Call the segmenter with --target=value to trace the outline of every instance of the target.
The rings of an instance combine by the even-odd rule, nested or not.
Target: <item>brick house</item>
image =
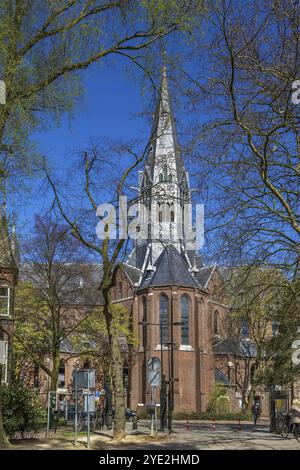
[[[2,365],[2,383],[10,383],[11,379],[11,370],[13,337],[14,299],[14,294],[18,276],[18,265],[15,247],[14,244],[14,236],[10,233],[6,215],[3,208],[0,217],[0,358]]]

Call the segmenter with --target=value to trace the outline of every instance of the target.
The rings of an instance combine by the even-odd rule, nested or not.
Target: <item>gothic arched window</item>
[[[164,294],[161,294],[159,300],[159,322],[161,326],[161,332],[162,338],[160,338],[162,345],[166,344],[168,340],[168,327],[169,307],[169,301],[168,297]]]
[[[249,324],[247,320],[248,319],[243,319],[242,321],[241,332],[242,338],[248,338],[250,333],[249,328]]]
[[[147,345],[147,326],[146,322],[148,321],[147,318],[147,298],[145,297],[143,297],[143,306],[142,304],[143,312],[143,324],[142,328],[143,335],[142,339],[143,343],[143,348],[146,349]]]
[[[163,178],[164,182],[167,182],[168,180],[168,166],[165,164],[164,163],[163,170]]]
[[[214,335],[219,335],[220,333],[220,325],[219,312],[217,311],[214,312],[213,323],[213,329]]]
[[[189,309],[190,311],[189,302],[190,304],[189,299],[185,294],[181,298],[181,324],[182,322],[181,329],[181,344],[184,345],[189,345]]]

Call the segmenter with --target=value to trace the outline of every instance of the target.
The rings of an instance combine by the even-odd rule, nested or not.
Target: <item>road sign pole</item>
[[[153,407],[154,403],[154,387],[151,387],[151,402],[152,406],[151,413],[151,418],[150,435],[153,436],[154,434],[154,411]]]
[[[77,372],[75,369],[74,383],[75,381],[75,411],[74,430],[74,445],[78,444],[77,443],[77,439],[78,423],[78,408],[77,389]]]
[[[90,384],[89,380],[90,376],[90,374],[88,371],[87,383],[88,387],[87,402],[87,446],[88,450],[90,447],[90,419],[89,404],[90,388]]]
[[[156,398],[156,386],[154,389],[154,413],[155,429],[155,437],[157,437],[157,415]]]
[[[47,430],[46,434],[48,438],[49,435],[50,423],[50,393],[52,392],[48,392],[48,405],[47,422]]]

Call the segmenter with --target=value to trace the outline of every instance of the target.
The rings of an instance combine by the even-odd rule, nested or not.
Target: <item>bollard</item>
[[[137,416],[135,414],[133,417],[132,423],[133,421],[133,430],[137,430],[138,428]]]
[[[242,429],[240,419],[238,421],[238,430],[241,431]]]
[[[215,418],[213,418],[212,427],[212,431],[215,431],[216,427]]]
[[[189,426],[190,424],[188,419],[187,418],[186,425],[186,431],[189,431]]]

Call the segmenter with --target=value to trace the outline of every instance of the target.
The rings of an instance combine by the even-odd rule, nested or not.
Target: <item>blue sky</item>
[[[70,166],[71,152],[88,144],[90,139],[100,142],[106,139],[129,139],[134,138],[146,140],[150,130],[146,120],[136,115],[143,111],[148,97],[142,94],[140,84],[134,79],[129,77],[127,69],[128,63],[122,60],[117,60],[113,66],[96,64],[86,70],[82,76],[85,89],[82,101],[75,107],[72,118],[64,114],[59,125],[49,130],[36,133],[32,138],[37,145],[40,153],[46,156],[54,170],[62,172]],[[22,227],[27,229],[31,226],[34,214],[40,212],[49,205],[52,196],[41,189],[42,177],[32,185],[31,194],[26,197],[26,204],[23,211],[19,215],[19,222]]]

